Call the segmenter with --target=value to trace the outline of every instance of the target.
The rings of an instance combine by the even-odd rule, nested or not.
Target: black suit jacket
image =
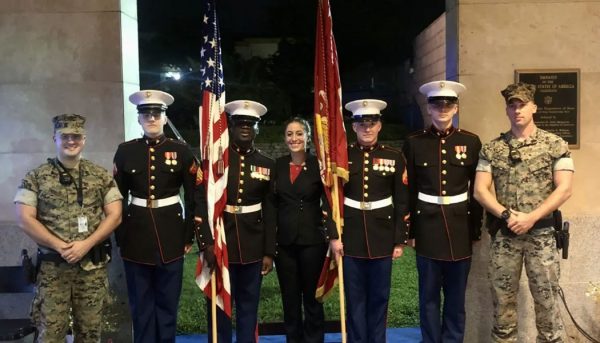
[[[291,156],[287,155],[276,159],[274,192],[276,197],[277,215],[277,245],[289,245],[293,244],[304,245],[318,244],[328,241],[330,233],[326,231],[325,226],[330,231],[335,229],[328,220],[326,224],[322,211],[322,207],[327,212],[328,207],[320,175],[318,160],[315,155],[308,155],[303,168],[293,184],[290,180],[290,168]]]

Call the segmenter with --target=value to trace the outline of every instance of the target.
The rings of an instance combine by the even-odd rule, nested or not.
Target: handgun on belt
[[[562,231],[560,231],[559,235],[561,236],[562,246],[562,258],[564,259],[568,259],[569,243],[570,236],[569,229],[569,222],[564,222]]]

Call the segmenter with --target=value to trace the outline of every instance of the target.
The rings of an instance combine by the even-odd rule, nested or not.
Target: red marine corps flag
[[[336,224],[339,237],[341,240],[343,213],[343,183],[348,181],[348,162],[346,133],[343,120],[341,93],[341,87],[336,46],[332,30],[332,19],[329,0],[319,0],[317,15],[314,82],[314,93],[315,131],[314,142],[321,169],[322,180],[332,211],[331,215]],[[332,252],[328,251],[327,257],[317,287],[316,296],[321,302],[334,286],[339,274],[340,296],[340,312],[342,328],[342,337],[345,338],[345,313],[343,298],[343,284],[341,259],[338,264],[332,257]]]
[[[224,110],[225,96],[220,44],[220,37],[218,28],[215,4],[215,0],[206,0],[204,3],[202,27],[202,44],[200,52],[201,62],[201,90],[202,102],[199,113],[200,146],[202,158],[203,182],[207,193],[208,219],[214,240],[214,253],[216,257],[216,265],[214,275],[215,281],[211,283],[211,272],[207,267],[202,252],[198,260],[196,272],[196,283],[213,302],[213,338],[216,338],[216,309],[215,304],[231,318],[231,296],[228,263],[227,245],[224,232],[223,213],[226,203],[226,193],[228,169],[228,153],[229,139],[227,127],[227,118]]]

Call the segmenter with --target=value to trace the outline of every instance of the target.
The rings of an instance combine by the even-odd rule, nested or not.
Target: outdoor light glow
[[[172,72],[170,71],[165,74],[166,79],[167,78],[170,78],[175,80],[177,81],[181,79],[181,73],[179,72]]]

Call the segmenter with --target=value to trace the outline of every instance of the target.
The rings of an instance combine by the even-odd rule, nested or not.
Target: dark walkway
[[[387,341],[391,343],[418,343],[421,339],[420,328],[393,328],[387,330]],[[207,335],[188,335],[184,336],[178,336],[175,343],[190,343],[207,342]],[[285,343],[285,337],[281,335],[276,335],[272,336],[260,336],[260,343]],[[342,341],[339,333],[330,333],[325,335],[325,343],[337,343]]]

